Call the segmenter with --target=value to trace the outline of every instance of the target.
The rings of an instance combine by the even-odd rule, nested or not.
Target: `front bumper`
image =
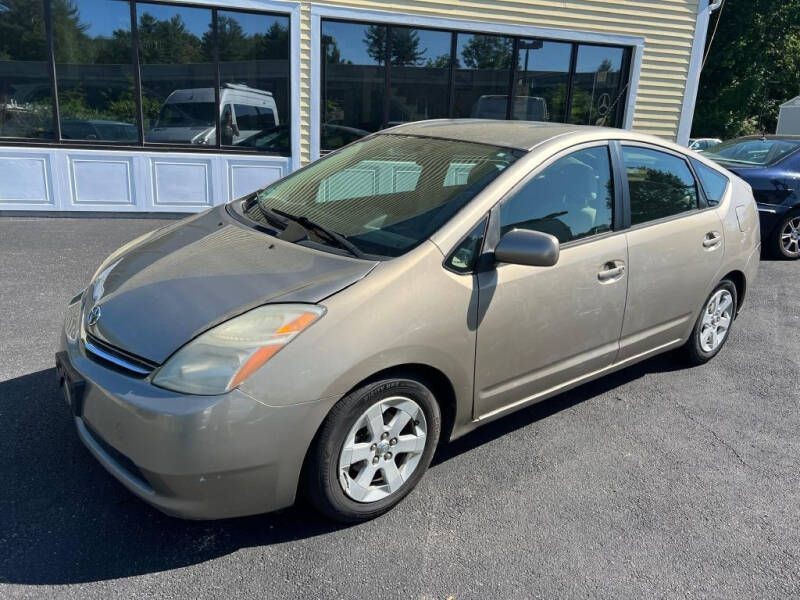
[[[153,386],[146,381],[120,373],[88,357],[79,343],[71,344],[63,334],[59,351],[56,355],[57,371],[66,399],[71,406],[79,437],[99,462],[134,494],[167,514],[190,519],[214,519],[263,513],[293,504],[305,454],[325,414],[324,402],[311,402],[286,406],[269,406],[238,390],[219,396],[195,396],[179,394]]]
[[[757,203],[757,205],[761,229],[762,241],[766,240],[771,237],[775,229],[779,224],[790,207],[783,205],[777,205],[761,203]]]

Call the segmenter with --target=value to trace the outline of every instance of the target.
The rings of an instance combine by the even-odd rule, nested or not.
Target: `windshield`
[[[246,214],[259,221],[259,214],[271,209],[303,217],[340,234],[365,254],[392,257],[401,255],[429,237],[521,155],[521,152],[490,145],[390,134],[385,134],[357,142],[275,183],[258,193],[257,201]]]
[[[712,151],[707,151],[705,155],[715,160],[736,163],[762,166],[772,164],[780,160],[785,156],[800,148],[800,140],[782,139],[742,139],[728,141],[714,147]]]
[[[214,126],[215,111],[213,102],[187,102],[185,103],[167,103],[162,107],[156,127],[210,127]]]

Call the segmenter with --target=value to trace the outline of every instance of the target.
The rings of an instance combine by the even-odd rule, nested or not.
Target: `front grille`
[[[124,351],[103,341],[92,335],[88,334],[84,342],[84,346],[87,356],[96,361],[111,367],[126,374],[141,378],[148,377],[158,365]]]

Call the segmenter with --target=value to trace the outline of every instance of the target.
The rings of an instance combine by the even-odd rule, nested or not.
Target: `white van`
[[[213,88],[178,89],[169,94],[160,111],[158,119],[146,135],[146,141],[153,143],[185,143],[209,145],[216,145],[215,122],[215,96]],[[241,84],[233,84],[225,83],[220,90],[220,111],[222,145],[226,146],[233,145],[261,131],[276,127],[280,122],[276,104],[271,92],[257,89]]]

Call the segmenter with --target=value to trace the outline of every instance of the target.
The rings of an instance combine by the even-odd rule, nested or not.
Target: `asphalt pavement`
[[[262,516],[215,522],[188,522],[164,516],[137,499],[106,473],[81,444],[55,384],[53,352],[65,304],[84,285],[104,256],[126,241],[163,223],[152,219],[40,218],[0,217],[0,598],[412,598],[416,599],[519,598],[788,598],[800,595],[800,264],[765,260],[725,348],[711,364],[688,370],[670,355],[654,359],[502,419],[442,449],[417,490],[392,512],[372,522],[350,527],[335,526],[302,507]]]

